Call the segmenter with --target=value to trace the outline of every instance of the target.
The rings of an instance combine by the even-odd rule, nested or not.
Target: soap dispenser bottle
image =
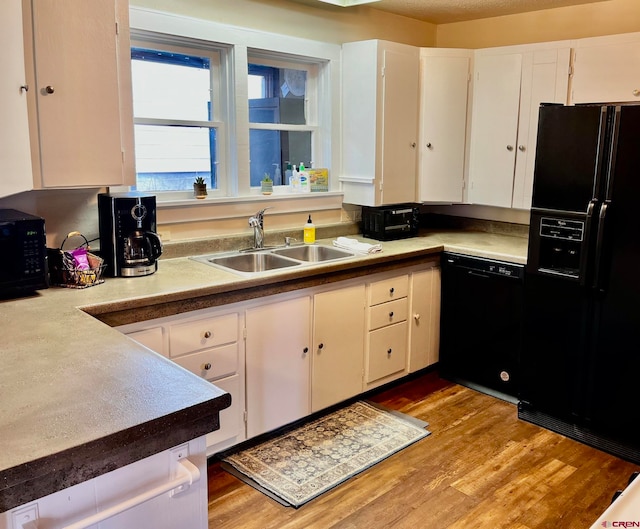
[[[303,233],[303,240],[305,244],[311,244],[315,243],[315,226],[312,221],[311,216],[309,214],[307,222],[304,226]]]

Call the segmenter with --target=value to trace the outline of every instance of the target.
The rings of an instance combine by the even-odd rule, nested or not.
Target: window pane
[[[134,115],[138,118],[155,118],[205,121],[211,119],[211,91],[210,60],[205,57],[191,56],[164,51],[132,48],[132,75]]]
[[[286,69],[254,64],[249,64],[249,84],[250,88],[249,103],[249,122],[258,123],[306,124],[305,107],[306,85],[307,70]]]
[[[268,173],[274,181],[274,185],[289,185],[284,179],[284,174],[288,163],[298,166],[301,161],[310,168],[311,152],[311,131],[274,131],[250,129],[250,174],[251,180],[249,184],[253,187],[259,186],[264,174]]]
[[[216,128],[149,125],[135,125],[135,149],[136,155],[137,189],[143,191],[165,191],[192,190],[194,181],[197,176],[202,176],[210,188],[216,188],[217,181],[214,164],[216,147]]]

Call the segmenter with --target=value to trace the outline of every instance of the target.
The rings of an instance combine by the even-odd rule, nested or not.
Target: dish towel
[[[339,237],[333,241],[333,245],[337,247],[353,251],[357,253],[366,254],[376,253],[382,251],[382,244],[372,244],[361,242],[357,240],[352,238],[343,237]]]

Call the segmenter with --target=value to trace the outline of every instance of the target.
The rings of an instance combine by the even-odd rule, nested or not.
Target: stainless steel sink
[[[195,260],[206,263],[244,273],[255,273],[271,271],[291,267],[300,266],[301,263],[296,261],[267,252],[253,252],[249,253],[235,253],[231,255],[221,255],[216,257],[208,256],[201,258],[194,258]]]
[[[273,254],[281,255],[302,261],[309,262],[321,262],[334,260],[353,256],[354,254],[346,250],[343,250],[328,246],[316,245],[307,245],[303,246],[299,246],[289,247],[273,250]]]
[[[262,273],[272,272],[288,268],[302,266],[342,259],[354,256],[352,252],[328,246],[310,245],[285,247],[252,251],[242,251],[190,257],[190,259],[242,275],[254,275]]]

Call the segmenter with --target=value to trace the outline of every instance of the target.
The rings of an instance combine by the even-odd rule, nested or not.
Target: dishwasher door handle
[[[163,484],[157,486],[95,514],[87,517],[69,525],[64,526],[63,529],[84,529],[97,524],[142,504],[175,489],[179,489],[186,485],[191,485],[199,481],[201,474],[197,466],[187,459],[178,460],[177,477]],[[38,529],[37,521],[34,520],[22,525],[22,529]],[[183,492],[181,490],[176,490],[175,493]]]
[[[477,271],[472,270],[468,270],[468,275],[471,275],[475,277],[478,277],[486,279],[490,279],[491,277],[490,275],[482,273]]]

